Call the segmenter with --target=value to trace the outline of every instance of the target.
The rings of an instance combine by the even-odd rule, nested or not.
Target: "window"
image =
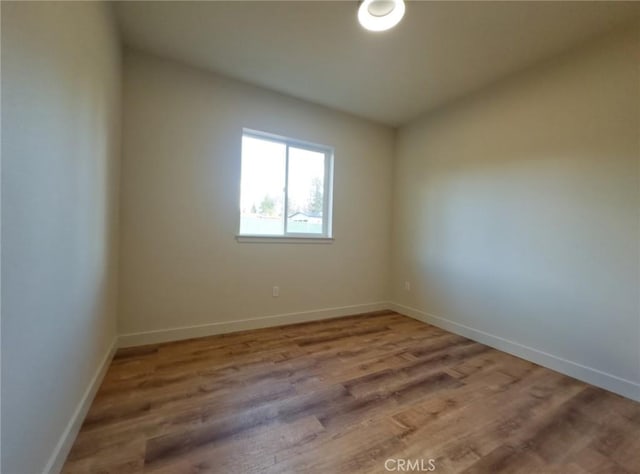
[[[331,204],[333,160],[333,148],[303,142],[245,129],[242,138],[242,156],[240,212],[240,236],[308,238],[331,238]]]

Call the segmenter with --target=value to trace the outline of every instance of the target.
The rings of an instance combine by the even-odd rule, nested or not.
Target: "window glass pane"
[[[241,218],[240,233],[247,235],[282,235],[284,231],[284,198],[286,155],[286,145],[268,140],[264,140],[248,136],[243,136],[242,145],[241,198]]]
[[[323,234],[324,185],[325,168],[325,157],[324,153],[293,147],[289,147],[288,189],[288,208],[287,233],[294,233]]]

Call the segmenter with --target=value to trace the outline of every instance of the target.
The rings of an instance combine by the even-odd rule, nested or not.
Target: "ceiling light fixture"
[[[378,32],[387,30],[393,27],[399,23],[403,17],[405,12],[405,5],[403,0],[363,0],[360,4],[358,11],[358,19],[360,23],[365,29]]]

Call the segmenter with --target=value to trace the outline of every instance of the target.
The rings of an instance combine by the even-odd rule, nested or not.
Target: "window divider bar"
[[[288,235],[288,193],[289,171],[289,145],[290,144],[286,143],[285,164],[285,176],[284,199],[284,236]]]
[[[332,229],[330,229],[331,214],[332,210],[332,204],[330,201],[330,189],[332,188],[331,177],[333,175],[332,168],[332,157],[329,152],[325,151],[324,154],[324,169],[323,192],[323,205],[322,228],[322,234],[325,238],[332,234]]]

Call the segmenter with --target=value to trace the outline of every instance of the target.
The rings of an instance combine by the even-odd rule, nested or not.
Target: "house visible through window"
[[[242,140],[241,197],[240,208],[240,236],[270,236],[318,238],[331,236],[331,205],[333,148],[312,144],[259,132],[244,130]]]

